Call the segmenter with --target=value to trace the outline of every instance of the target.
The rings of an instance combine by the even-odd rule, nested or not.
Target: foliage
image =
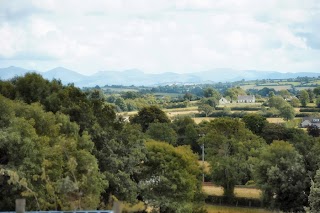
[[[210,97],[215,99],[218,100],[221,98],[221,94],[216,90],[210,87],[206,88],[203,90],[203,93],[204,97],[209,98],[210,98]]]
[[[255,170],[255,179],[258,185],[260,185],[264,192],[264,200],[271,205],[272,208],[278,208],[284,211],[302,211],[306,201],[306,195],[304,191],[305,185],[306,173],[303,162],[302,157],[291,144],[283,141],[274,141],[271,145],[264,148],[257,159]]]
[[[109,183],[109,187],[105,189],[105,193],[103,193],[103,199],[104,203],[108,203],[113,196],[120,200],[134,203],[140,192],[138,185],[138,177],[141,172],[142,162],[145,161],[145,155],[144,136],[139,127],[128,124],[127,123],[111,140],[108,132],[100,129],[96,141],[100,141],[98,145],[96,142],[94,153],[98,160],[100,170],[104,172]]]
[[[295,116],[295,112],[293,107],[287,103],[279,109],[280,111],[280,116],[284,118],[284,119],[288,121],[288,120],[292,120]]]
[[[147,129],[146,134],[151,138],[155,140],[160,141],[166,142],[170,144],[175,146],[177,141],[177,135],[173,128],[167,123],[151,123],[149,126],[148,131]]]
[[[305,107],[306,107],[309,102],[310,102],[310,98],[308,92],[305,90],[301,90],[299,93],[299,99],[301,103],[302,106]]]
[[[170,123],[170,120],[165,113],[159,107],[155,106],[148,106],[150,107],[145,107],[140,110],[137,115],[134,115],[130,120],[131,123],[138,124],[141,126],[143,132],[145,132],[148,128],[151,123],[157,123],[155,122],[164,123]]]
[[[298,98],[294,97],[293,97],[290,102],[291,106],[295,107],[299,107],[300,106],[300,102]]]
[[[264,128],[268,122],[267,122],[266,118],[258,114],[255,114],[251,113],[246,115],[242,118],[242,121],[246,124],[246,128],[250,129],[253,133],[257,134],[261,134]]]
[[[273,107],[279,110],[279,115],[284,118],[284,119],[289,120],[293,119],[295,115],[295,112],[292,106],[285,101],[282,97],[278,96],[274,96],[269,99],[269,106],[272,107]]]
[[[182,146],[174,148],[174,147],[166,143],[152,141],[146,142],[147,154],[147,159],[144,163],[144,169],[140,182],[140,186],[142,189],[142,196],[144,201],[155,208],[160,208],[160,212],[191,212],[197,198],[201,192],[200,168],[195,162],[197,158],[188,147]]]
[[[320,135],[320,129],[315,125],[311,125],[307,127],[307,130],[308,134],[312,136],[313,137],[319,137]]]
[[[198,110],[200,113],[204,113],[205,117],[207,117],[214,111],[214,107],[213,107],[208,104],[201,104],[198,106]]]
[[[275,107],[276,109],[280,109],[282,107],[286,104],[286,101],[280,96],[274,96],[270,98],[269,97],[268,105],[269,103],[269,107]]]
[[[197,130],[197,126],[196,124],[192,118],[188,116],[179,116],[174,119],[172,123],[174,129],[177,134],[177,145],[181,146],[182,145],[186,145],[190,146],[190,147],[194,153],[198,153],[200,154],[201,149],[198,143],[197,142],[198,138],[199,138]]]
[[[312,182],[311,188],[310,190],[310,194],[308,198],[310,206],[311,213],[316,213],[320,211],[320,171],[319,169],[316,173],[316,174],[313,181]]]
[[[228,89],[227,89],[224,95],[224,96],[228,96],[232,99],[230,100],[237,100],[238,95],[246,95],[246,92],[242,89],[239,87],[233,87]]]
[[[255,135],[249,130],[245,128],[245,124],[238,119],[224,118],[220,118],[209,122],[203,129],[206,135],[199,140],[199,143],[205,144],[206,150],[206,158],[210,163],[212,167],[212,176],[214,183],[224,186],[224,194],[231,199],[234,195],[234,187],[236,184],[245,183],[251,179],[249,158],[258,154],[260,148],[263,146],[264,142],[259,137]]]
[[[67,210],[76,208],[81,209],[96,208],[100,201],[100,194],[106,184],[104,177],[99,171],[97,161],[91,153],[94,145],[85,131],[80,137],[78,126],[70,121],[68,117],[59,113],[56,114],[44,112],[42,108],[38,104],[28,105],[16,102],[12,102],[0,96],[0,106],[10,107],[14,114],[10,113],[5,117],[11,121],[0,128],[0,139],[1,167],[3,171],[1,184],[2,194],[7,190],[11,191],[11,196],[1,194],[0,198],[6,198],[0,202],[5,209],[12,209],[12,204],[17,195],[27,198],[27,208],[47,210],[52,209],[62,209]],[[11,181],[14,177],[15,181]]]
[[[43,79],[41,75],[36,73],[28,73],[23,77],[19,77],[14,81],[15,87],[16,85],[17,96],[27,103],[39,102],[43,102],[43,101],[49,94],[49,81],[44,79]]]

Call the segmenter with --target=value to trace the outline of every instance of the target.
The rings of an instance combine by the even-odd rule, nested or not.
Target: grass
[[[164,96],[162,97],[166,96],[169,96],[171,98],[175,98],[183,96],[185,94],[177,93],[153,93],[153,95],[159,97],[160,96]]]
[[[128,203],[123,203],[122,206],[122,210],[126,212],[131,213],[144,210],[145,208],[145,206],[143,202],[138,202],[138,203],[133,205]]]
[[[181,108],[163,109],[163,111],[168,112],[184,112],[193,111],[197,111],[198,113],[198,107],[194,106],[191,107]]]
[[[264,85],[257,86],[253,84],[251,85],[239,86],[243,89],[246,90],[251,89],[255,89],[260,90],[264,88],[265,87],[267,87],[271,89],[273,88],[274,89],[277,91],[289,89],[291,89],[291,85],[274,85],[270,86],[272,85],[269,86],[269,84],[264,86]]]
[[[205,120],[206,121],[214,120],[216,118],[212,117],[196,117],[192,119],[194,120],[196,124],[198,124],[203,121]]]
[[[261,197],[261,193],[262,193],[260,189],[254,188],[235,187],[235,196],[238,197],[242,197],[249,198],[258,199]],[[223,194],[223,189],[221,186],[209,185],[204,185],[202,188],[205,194],[210,195],[222,196]]]
[[[205,205],[208,212],[209,213],[271,213],[273,212],[260,208],[253,208],[235,207],[226,206],[212,205],[207,204]]]
[[[267,121],[271,123],[284,123],[285,122],[283,118],[267,118]]]

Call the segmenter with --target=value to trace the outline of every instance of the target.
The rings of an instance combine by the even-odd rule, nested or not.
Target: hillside
[[[56,79],[60,79],[64,84],[73,83],[77,86],[82,87],[89,87],[109,85],[122,85],[127,86],[131,85],[142,86],[158,85],[202,83],[225,82],[231,82],[241,80],[243,79],[248,80],[275,79],[284,79],[300,77],[316,77],[320,75],[318,72],[308,72],[286,73],[275,71],[240,70],[226,69],[214,69],[200,72],[186,73],[165,72],[156,74],[146,73],[140,70],[132,69],[121,71],[100,71],[88,76],[80,74],[76,71],[67,69],[62,67],[58,67],[44,72],[33,70],[29,70],[13,66],[6,68],[0,68],[0,79],[7,80],[17,76],[21,76],[28,72],[36,72],[42,74],[43,77],[49,80]]]

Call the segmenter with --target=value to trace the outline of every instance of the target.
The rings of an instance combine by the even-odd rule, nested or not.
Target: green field
[[[160,97],[168,96],[172,98],[176,98],[181,97],[185,94],[177,93],[153,93],[153,95],[157,97],[162,96]]]
[[[271,85],[269,84],[265,86],[263,85],[256,86],[255,84],[251,84],[253,85],[249,85],[239,86],[243,89],[246,90],[251,89],[255,89],[260,90],[264,88],[265,87],[271,88],[272,90],[272,88],[277,91],[290,89],[293,87],[290,85]]]

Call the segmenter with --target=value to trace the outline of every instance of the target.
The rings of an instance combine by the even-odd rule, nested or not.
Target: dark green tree
[[[193,152],[198,153],[200,153],[201,149],[198,143],[197,142],[198,138],[199,138],[197,130],[197,125],[194,121],[190,116],[177,116],[173,121],[173,127],[175,130],[177,134],[177,145],[181,146],[182,145],[189,145],[193,151]]]
[[[308,126],[307,129],[308,134],[312,136],[313,137],[319,137],[320,135],[320,129],[315,125],[310,125],[312,126]]]
[[[158,141],[168,142],[170,144],[175,146],[177,143],[177,134],[169,123],[151,123],[149,126],[148,131],[147,129],[146,134],[151,138]]]
[[[274,141],[271,145],[266,147],[260,154],[255,167],[255,179],[258,185],[262,188],[264,201],[269,204],[272,208],[279,209],[283,211],[288,211],[292,212],[303,211],[303,206],[306,205],[307,197],[305,192],[306,180],[306,171],[304,166],[302,157],[295,149],[292,145],[287,142],[281,141]]]
[[[195,163],[198,157],[186,146],[174,147],[170,144],[153,141],[146,142],[147,154],[147,159],[144,163],[144,169],[139,184],[142,190],[142,198],[147,204],[156,208],[159,208],[160,212],[172,213],[175,212],[185,212],[189,213],[193,212],[196,202],[201,194],[201,188],[200,167]]]
[[[155,106],[149,106],[141,109],[137,114],[132,117],[131,116],[130,122],[135,124],[139,124],[141,127],[143,132],[145,132],[148,128],[151,123],[157,123],[155,122],[162,123],[169,123],[171,122],[167,115],[166,115],[164,111],[162,111],[159,107]]]
[[[49,81],[44,79],[40,74],[34,73],[28,73],[23,77],[19,77],[15,79],[14,84],[16,88],[17,94],[18,97],[27,103],[39,102],[43,103],[46,97],[50,94],[50,90]]]
[[[13,100],[14,99],[16,98],[16,93],[15,86],[11,83],[13,82],[8,81],[4,81],[0,80],[0,94],[4,95],[3,96]]]
[[[268,122],[265,117],[262,116],[258,114],[251,113],[246,115],[242,118],[242,120],[245,124],[246,128],[250,129],[253,133],[258,134],[258,135],[262,133],[263,130]]]
[[[320,170],[317,171],[311,186],[310,193],[309,197],[308,197],[311,213],[316,213],[320,212]]]
[[[208,123],[202,130],[206,134],[199,141],[200,144],[204,144],[206,148],[206,159],[210,162],[212,169],[212,178],[214,183],[221,185],[224,189],[224,194],[230,199],[232,199],[234,195],[234,188],[236,184],[243,184],[252,178],[251,175],[249,158],[258,154],[260,149],[264,146],[264,141],[249,130],[245,128],[245,124],[238,119],[224,118],[218,118]]]
[[[216,90],[210,87],[206,88],[203,90],[203,93],[204,97],[209,98],[211,97],[212,98],[219,100],[221,98],[221,94]]]

